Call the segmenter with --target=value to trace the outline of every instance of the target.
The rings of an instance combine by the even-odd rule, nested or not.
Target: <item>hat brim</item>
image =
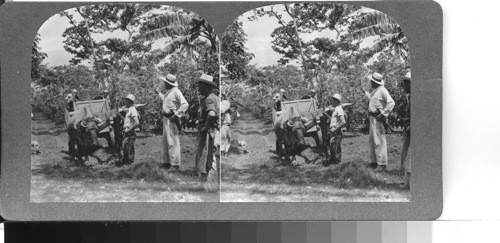
[[[129,98],[125,97],[122,98],[130,101],[133,103],[135,103],[135,101]]]
[[[215,87],[216,86],[217,86],[215,82],[202,79],[198,79],[197,82],[198,83],[202,83],[210,85]]]
[[[370,76],[369,79],[374,82],[380,85],[384,85],[384,81],[383,80],[379,80],[373,79],[374,78]]]
[[[165,78],[162,78],[162,80],[163,82],[175,87],[178,87],[178,85],[177,81],[172,81]]]

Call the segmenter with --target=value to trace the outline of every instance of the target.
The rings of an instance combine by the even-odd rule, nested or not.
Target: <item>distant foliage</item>
[[[348,115],[348,128],[363,128],[366,124],[368,117],[367,111],[368,103],[361,88],[368,91],[371,89],[368,77],[372,72],[379,72],[384,76],[385,86],[397,104],[389,118],[390,123],[397,127],[402,125],[401,119],[406,116],[406,98],[401,86],[401,81],[406,72],[410,71],[408,44],[400,26],[388,16],[378,11],[353,5],[329,3],[303,3],[293,4],[285,3],[254,9],[247,20],[257,22],[261,20],[263,24],[274,20],[277,26],[270,35],[272,50],[281,55],[276,66],[259,67],[246,65],[247,76],[241,82],[236,79],[230,81],[244,83],[245,90],[241,94],[246,110],[251,111],[255,116],[268,121],[272,119],[273,95],[283,88],[289,100],[295,100],[309,94],[311,89],[316,89],[320,106],[324,107],[332,104],[331,97],[336,93],[342,94],[342,103],[355,103],[344,109]],[[311,39],[316,32],[329,31],[333,35]],[[227,35],[222,38],[233,38],[236,46],[241,39]],[[226,67],[238,63],[225,63]]]
[[[65,97],[73,89],[78,89],[80,100],[91,100],[101,95],[106,88],[109,92],[112,109],[122,106],[121,99],[129,93],[136,95],[136,103],[148,103],[149,105],[139,109],[142,127],[147,129],[160,127],[160,113],[162,102],[153,89],[164,87],[159,78],[170,73],[177,76],[180,88],[190,105],[185,125],[193,128],[198,117],[199,101],[196,80],[203,73],[213,76],[217,84],[219,80],[218,38],[212,27],[199,16],[191,12],[173,7],[157,5],[125,3],[127,4],[112,4],[90,5],[74,8],[58,13],[69,22],[63,34],[63,46],[66,52],[72,54],[71,65],[51,67],[40,64],[46,56],[38,47],[39,37],[35,38],[32,61],[32,102],[35,110],[43,112],[45,116],[56,121],[62,121],[66,103]],[[125,34],[125,38],[99,38],[104,33],[111,33],[119,31]],[[152,48],[157,42],[162,44],[160,48]]]

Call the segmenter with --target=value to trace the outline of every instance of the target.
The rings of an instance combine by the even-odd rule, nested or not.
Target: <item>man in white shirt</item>
[[[386,138],[386,127],[388,119],[388,116],[396,104],[384,86],[383,76],[378,73],[374,73],[368,77],[371,81],[372,91],[368,92],[362,89],[369,101],[369,105],[368,109],[370,124],[369,126],[370,130],[369,136],[370,154],[370,162],[369,166],[373,168],[376,167],[376,171],[380,172],[386,169],[388,162]]]
[[[346,124],[345,115],[341,103],[342,98],[340,94],[334,94],[333,99],[333,111],[331,117],[330,130],[330,139],[329,143],[330,149],[330,153],[329,164],[337,164],[341,162],[341,146],[343,134],[342,133],[342,127]]]
[[[124,118],[123,133],[124,133],[123,144],[123,159],[122,164],[131,164],[134,162],[135,152],[134,145],[136,138],[136,134],[135,129],[139,124],[139,115],[134,105],[135,100],[135,96],[129,93],[124,99],[125,105],[127,108],[127,112]]]
[[[181,161],[181,151],[179,135],[180,131],[179,125],[180,123],[180,118],[183,116],[189,105],[182,93],[178,88],[178,84],[175,75],[169,74],[165,77],[161,77],[166,90],[167,90],[165,94],[158,92],[159,96],[163,100],[162,111],[161,110],[163,125],[163,140],[162,144],[163,160],[163,165],[170,170],[168,172],[178,172]]]

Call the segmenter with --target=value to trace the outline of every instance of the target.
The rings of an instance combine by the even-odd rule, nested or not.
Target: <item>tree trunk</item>
[[[297,41],[297,43],[301,57],[302,61],[302,65],[304,70],[304,78],[309,84],[311,88],[314,87],[314,84],[309,74],[309,71],[306,64],[306,57],[305,57],[302,45],[301,40],[299,36],[296,18],[289,10],[289,8],[287,4],[285,4],[285,6],[286,10],[291,17],[293,21],[293,25],[295,34]]]
[[[83,15],[79,9],[77,7],[78,11],[84,20],[85,21],[85,25],[88,37],[89,37],[89,44],[91,48],[94,61],[94,67],[96,71],[96,76],[97,78],[100,82],[102,87],[100,87],[104,89],[108,86],[107,85],[104,79],[98,66],[98,62],[97,57],[95,50],[94,43],[93,45],[93,40],[91,36],[87,17]]]

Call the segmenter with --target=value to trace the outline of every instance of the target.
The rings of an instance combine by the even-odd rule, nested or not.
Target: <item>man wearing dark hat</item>
[[[406,179],[406,183],[405,187],[409,188],[410,184],[411,166],[411,158],[409,158],[407,163],[405,163],[408,152],[410,145],[410,99],[411,91],[410,87],[411,81],[411,74],[412,73],[408,72],[403,79],[402,87],[406,95],[406,115],[403,120],[404,124],[403,137],[403,143],[401,157],[401,168],[405,171]]]
[[[376,169],[377,172],[383,171],[386,169],[388,162],[386,138],[386,128],[383,124],[387,124],[387,118],[395,105],[394,101],[387,90],[384,86],[383,76],[378,73],[374,73],[369,76],[372,90],[368,92],[362,89],[369,101],[368,114],[369,112],[370,128],[369,140],[370,148],[370,162],[369,166]]]
[[[162,111],[161,110],[163,125],[163,139],[162,143],[163,161],[163,166],[169,168],[169,172],[174,172],[178,171],[181,161],[181,151],[179,135],[180,131],[179,125],[180,119],[183,116],[189,105],[182,93],[178,88],[178,84],[175,75],[169,74],[165,77],[161,77],[161,79],[167,92],[164,94],[158,93],[163,100]]]
[[[217,166],[213,166],[214,160],[215,162],[216,143],[219,138],[219,126],[218,122],[219,106],[219,97],[215,95],[213,91],[217,86],[215,82],[213,82],[213,77],[205,74],[204,74],[197,80],[198,86],[198,92],[201,97],[200,110],[198,124],[198,145],[196,155],[196,167],[199,173],[200,181],[204,186],[206,191],[211,191],[213,187],[208,188],[206,183],[209,176],[217,176]]]

